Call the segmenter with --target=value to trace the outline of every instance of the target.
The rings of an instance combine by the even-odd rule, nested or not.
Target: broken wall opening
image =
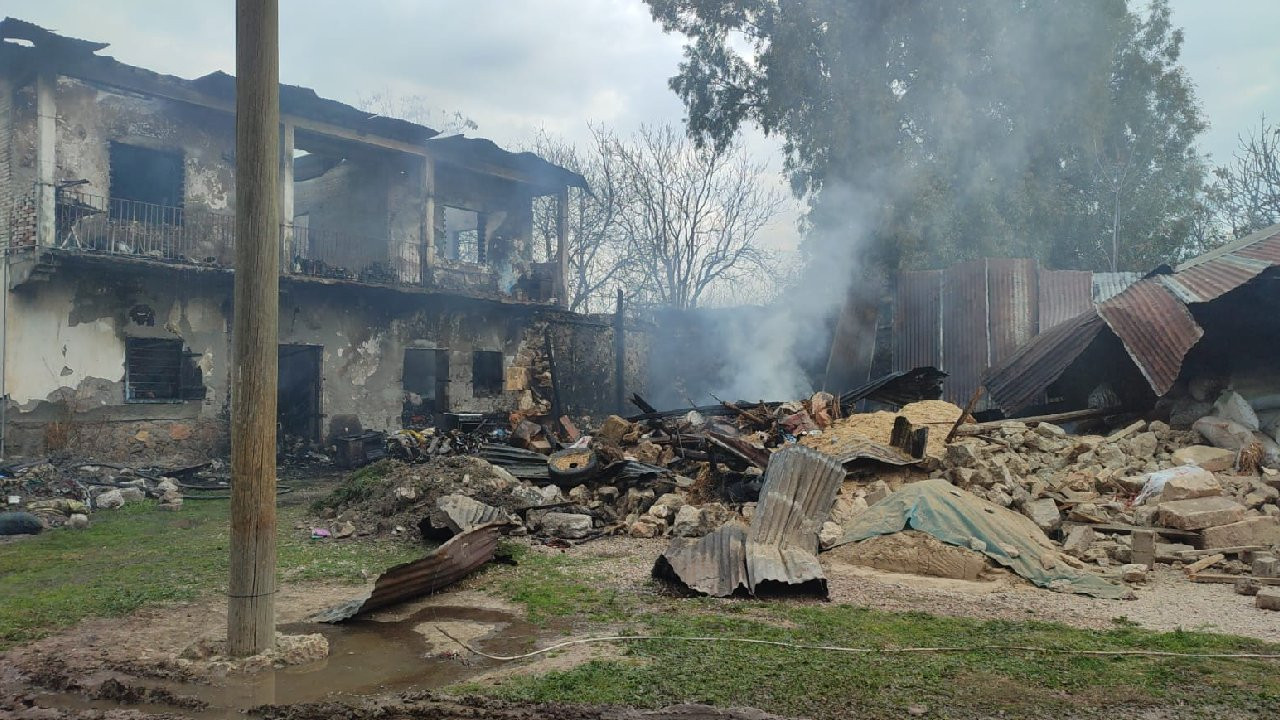
[[[405,426],[420,427],[432,424],[434,416],[448,411],[447,393],[449,369],[449,351],[444,349],[406,348],[404,354],[402,385],[405,394],[402,421]]]
[[[504,381],[504,359],[502,351],[474,351],[472,357],[472,379],[473,395],[477,397],[491,397],[499,395],[503,391]]]
[[[165,151],[112,141],[109,144],[110,196],[116,200],[124,200],[177,209],[183,205],[184,193],[184,158],[181,151]],[[126,209],[130,207],[130,203],[112,202],[110,216],[114,219],[128,219]],[[181,222],[179,215],[151,220],[177,224]]]
[[[278,407],[277,411],[278,423],[283,439],[291,437],[310,442],[320,442],[322,347],[313,345],[296,345],[282,344],[278,350],[279,374],[277,394]]]
[[[477,211],[455,206],[443,206],[442,213],[443,225],[442,232],[437,235],[437,250],[444,259],[455,261],[482,264],[486,261],[485,234],[485,215]]]

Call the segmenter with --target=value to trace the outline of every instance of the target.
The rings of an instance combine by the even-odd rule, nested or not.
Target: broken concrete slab
[[[1157,515],[1157,520],[1161,525],[1172,528],[1187,530],[1197,530],[1236,522],[1244,517],[1245,507],[1228,498],[1218,496],[1179,500],[1159,503]]]
[[[1185,465],[1196,466],[1210,472],[1220,472],[1228,470],[1234,466],[1236,453],[1231,450],[1203,445],[1193,445],[1176,449],[1172,455],[1172,461],[1177,465]]]
[[[1202,529],[1203,548],[1210,549],[1257,545],[1271,545],[1280,544],[1280,519],[1272,517],[1259,516],[1246,518],[1232,523]]]

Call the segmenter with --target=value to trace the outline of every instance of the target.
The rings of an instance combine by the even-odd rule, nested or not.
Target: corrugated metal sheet
[[[765,582],[826,596],[825,578],[817,559],[817,533],[829,513],[846,472],[839,462],[819,452],[798,446],[789,446],[773,454],[765,474],[765,483],[749,529],[733,524],[727,525],[694,542],[677,540],[656,561],[653,571],[655,577],[676,581],[696,592],[722,597],[741,592],[755,594]]]
[[[986,275],[989,339],[988,364],[996,363],[1009,356],[1019,347],[1037,334],[1038,318],[1038,299],[1037,262],[1030,259],[988,259]],[[986,370],[984,365],[979,372]]]
[[[1118,336],[1157,395],[1164,395],[1177,379],[1185,353],[1203,336],[1203,330],[1196,322],[1185,305],[1157,279],[1153,278],[1136,283],[1120,294],[1099,306],[1098,312]]]
[[[1226,255],[1169,275],[1162,275],[1155,277],[1180,300],[1184,303],[1209,302],[1234,289],[1248,282],[1270,266],[1266,261],[1232,255]]]
[[[1001,365],[994,367],[985,375],[983,380],[990,402],[1009,414],[1036,403],[1043,393],[1088,346],[1106,325],[1093,308],[1048,330],[1021,347]]]
[[[945,275],[942,290],[942,369],[950,375],[944,387],[944,399],[963,406],[978,385],[981,374],[990,364],[989,316],[986,260],[974,260],[954,266]]]
[[[842,409],[847,413],[852,411],[854,405],[864,399],[900,406],[922,400],[941,398],[943,380],[946,374],[929,365],[908,370],[889,373],[843,393],[839,397]]]
[[[435,592],[451,585],[492,559],[502,530],[508,523],[503,522],[479,526],[454,537],[421,559],[393,567],[380,576],[369,594],[322,612],[313,617],[313,621],[331,623],[341,622],[361,614]]]
[[[1093,273],[1086,271],[1064,270],[1056,271],[1040,270],[1038,276],[1038,332],[1042,333],[1093,308]]]
[[[893,363],[893,370],[904,371],[923,366],[942,367],[941,344],[941,292],[942,270],[904,272],[899,274],[895,301]]]
[[[1092,279],[1093,303],[1101,303],[1117,295],[1142,278],[1144,274],[1135,272],[1113,272],[1109,273],[1094,273]]]

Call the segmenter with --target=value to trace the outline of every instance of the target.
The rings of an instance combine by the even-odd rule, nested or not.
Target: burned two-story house
[[[0,237],[5,253],[2,301],[4,440],[9,454],[33,454],[67,448],[90,454],[200,454],[226,447],[234,246],[234,77],[218,72],[191,80],[158,74],[100,54],[106,44],[61,36],[20,20],[6,19],[0,25]],[[359,110],[298,86],[281,86],[279,417],[281,435],[318,444],[363,429],[387,430],[447,413],[507,413],[543,402],[529,381],[551,326],[587,327],[600,333],[577,344],[609,350],[609,326],[564,311],[565,209],[570,188],[585,188],[583,177],[528,153],[509,152],[486,140],[441,135],[428,127]]]

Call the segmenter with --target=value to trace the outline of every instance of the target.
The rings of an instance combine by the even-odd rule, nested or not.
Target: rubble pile
[[[90,513],[101,510],[112,510],[147,499],[156,500],[162,509],[173,510],[181,508],[184,500],[184,484],[168,473],[191,476],[206,465],[172,471],[131,468],[117,465],[41,461],[8,465],[0,469],[0,490],[3,494],[6,521],[0,529],[0,534],[9,534],[5,528],[30,527],[32,532],[65,526],[75,528],[88,526]],[[29,525],[31,517],[38,521],[39,528]]]
[[[326,534],[341,538],[353,536],[394,536],[414,542],[443,540],[484,523],[506,522],[510,534],[569,540],[584,540],[619,531],[625,517],[647,511],[664,488],[672,484],[652,477],[638,479],[625,489],[609,484],[578,485],[566,490],[547,480],[539,482],[522,479],[478,456],[436,457],[416,465],[388,459],[357,472],[313,507],[325,525]]]
[[[947,446],[943,469],[936,474],[992,503],[1021,512],[1049,536],[1060,539],[1063,551],[1080,562],[1120,570],[1126,581],[1143,581],[1146,568],[1155,562],[1182,562],[1193,580],[1216,581],[1196,575],[1212,568],[1228,574],[1253,573],[1256,558],[1263,558],[1258,570],[1271,573],[1267,559],[1280,540],[1280,475],[1268,468],[1255,475],[1247,466],[1237,471],[1245,453],[1202,444],[1206,439],[1200,431],[1176,431],[1163,422],[1136,422],[1108,436],[1074,436],[1050,422],[1028,423],[1009,421],[979,436],[961,438]]]

